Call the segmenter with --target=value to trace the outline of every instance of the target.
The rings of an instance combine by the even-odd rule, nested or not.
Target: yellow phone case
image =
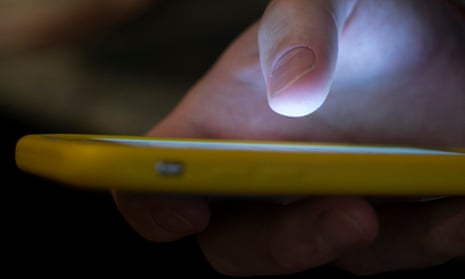
[[[117,189],[122,190],[174,193],[244,195],[414,195],[465,195],[465,149],[426,148],[395,146],[369,146],[315,143],[212,140],[157,138],[130,136],[71,134],[38,134],[24,136],[17,141],[15,158],[17,166],[23,171],[69,185],[86,189],[101,190]]]

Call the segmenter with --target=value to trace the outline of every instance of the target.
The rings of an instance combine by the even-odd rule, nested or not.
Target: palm
[[[465,123],[465,96],[459,86],[465,79],[465,56],[459,52],[465,47],[464,39],[453,33],[449,25],[439,18],[440,25],[434,25],[433,15],[419,2],[420,9],[409,17],[401,12],[410,13],[418,8],[406,3],[404,10],[394,6],[395,2],[387,1],[388,5],[381,10],[372,0],[360,3],[340,38],[338,60],[332,89],[328,98],[321,108],[309,116],[301,118],[289,118],[278,115],[270,110],[266,102],[265,84],[259,63],[259,54],[256,39],[256,25],[247,31],[228,49],[211,72],[193,88],[186,99],[172,116],[185,118],[176,121],[199,127],[203,134],[198,136],[234,138],[249,138],[324,141],[369,142],[452,145],[463,145],[465,141],[464,127]],[[407,1],[399,1],[398,6]],[[392,19],[392,14],[399,15]]]

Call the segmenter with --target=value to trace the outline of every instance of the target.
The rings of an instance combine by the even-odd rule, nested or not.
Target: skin
[[[182,101],[166,118],[147,132],[147,136],[176,137],[288,140],[363,143],[383,143],[454,146],[465,146],[465,36],[463,19],[443,1],[388,0],[368,1],[277,0],[271,2],[261,18],[236,39],[225,51],[214,66],[191,88]],[[413,197],[396,197],[388,202],[373,203],[365,197],[349,196],[311,196],[284,203],[273,200],[230,199],[226,200],[210,197],[113,192],[115,203],[130,226],[148,240],[158,242],[174,241],[190,235],[196,235],[207,260],[220,273],[236,276],[273,275],[296,273],[327,264],[361,275],[374,274],[387,271],[419,269],[444,263],[450,260],[465,256],[465,198],[449,197],[426,202],[405,202]],[[45,45],[74,33],[58,27],[64,18],[72,26],[83,15],[78,13],[37,24],[17,26],[15,34],[38,34],[26,26],[42,27],[42,35],[16,38],[2,44],[7,48],[26,48]],[[104,4],[116,9],[99,8],[90,10],[104,17],[107,12],[122,15],[121,11],[136,11],[136,2],[120,1],[121,6],[114,6],[108,0]]]
[[[342,1],[282,1],[271,2],[263,17],[230,45],[212,68],[188,93],[175,110],[148,132],[149,136],[176,137],[260,139],[460,146],[465,146],[465,82],[464,29],[452,10],[441,1],[347,1],[341,6]],[[403,199],[374,204],[362,197],[351,196],[337,197],[305,197],[285,205],[269,201],[234,200],[224,201],[215,198],[184,196],[163,196],[152,194],[114,193],[116,204],[130,225],[146,239],[158,242],[172,241],[194,234],[198,236],[199,245],[211,265],[221,273],[236,276],[271,275],[296,273],[325,264],[333,265],[353,273],[366,275],[388,271],[425,268],[465,255],[465,200],[461,197],[452,197],[426,202],[399,202]],[[284,53],[301,46],[307,53],[307,58],[295,59],[279,68],[288,82],[277,81],[285,90],[273,97],[273,79],[283,77],[273,74],[273,68]],[[292,105],[300,111],[293,116]],[[308,58],[309,48],[313,57]]]

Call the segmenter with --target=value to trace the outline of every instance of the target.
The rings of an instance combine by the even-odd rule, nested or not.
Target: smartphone
[[[16,144],[15,157],[17,167],[22,171],[74,187],[92,190],[117,190],[171,193],[221,195],[381,195],[448,196],[465,194],[465,148],[448,148],[401,146],[367,145],[297,142],[226,140],[214,139],[159,138],[115,135],[69,134],[32,134],[21,137]]]

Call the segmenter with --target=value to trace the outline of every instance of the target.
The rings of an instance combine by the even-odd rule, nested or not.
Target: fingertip
[[[325,101],[329,93],[331,84],[331,70],[323,69],[320,65],[314,64],[309,65],[309,57],[306,62],[301,62],[305,59],[294,59],[288,62],[294,63],[288,67],[279,69],[278,71],[285,71],[285,79],[289,82],[284,84],[282,81],[278,81],[283,78],[273,72],[270,78],[270,85],[268,89],[268,104],[272,110],[279,114],[290,117],[302,117],[311,114],[320,108]],[[308,65],[308,68],[303,68],[302,65]]]
[[[354,247],[356,248],[371,243],[377,238],[379,229],[378,218],[374,209],[368,202],[360,198],[342,197],[334,197],[330,198],[323,198],[315,203],[302,204],[303,211],[310,210],[315,210],[320,211],[314,225],[314,229],[316,233],[315,238],[319,239],[323,242],[321,247],[321,251],[325,251],[328,255],[337,254],[339,250],[343,250],[348,251]],[[324,249],[329,247],[329,251]]]
[[[268,100],[269,107],[275,112],[284,116],[291,117],[303,117],[311,114],[320,108],[323,104],[326,99],[329,90],[321,90],[310,92],[312,91],[307,90],[305,85],[296,85],[283,92],[278,95],[270,96]]]
[[[277,61],[273,64],[271,74],[268,80],[268,102],[271,109],[277,113],[285,116],[294,117],[301,117],[312,113],[322,106],[328,95],[330,88],[332,67],[318,63],[323,60],[318,61],[314,51],[307,47],[296,47],[286,52],[282,55],[278,57]]]
[[[177,201],[154,203],[150,208],[155,230],[160,228],[169,234],[175,239],[186,235],[199,233],[204,230],[208,223],[209,218],[208,210],[203,202],[185,201]]]
[[[230,276],[258,276],[292,274],[330,263],[347,253],[369,244],[376,238],[378,229],[377,218],[374,210],[368,202],[358,197],[314,197],[279,206],[262,204],[258,206],[237,218],[231,219],[225,222],[225,216],[221,216],[221,221],[213,222],[206,231],[199,235],[199,244],[207,260],[217,272]]]
[[[337,37],[329,35],[321,39],[319,43],[314,42],[310,44],[304,42],[290,45],[278,54],[269,53],[265,48],[263,56],[275,56],[275,60],[269,68],[266,63],[261,64],[265,76],[267,87],[268,104],[272,110],[279,114],[290,117],[300,117],[308,115],[319,109],[323,104],[328,96],[333,78],[337,57]]]
[[[339,35],[347,18],[354,6],[354,1],[311,1],[303,0],[295,1],[275,0],[267,8],[261,20],[258,35],[259,54],[262,71],[267,85],[268,103],[272,110],[281,115],[292,117],[300,117],[308,115],[319,109],[323,104],[330,90],[338,55],[339,41]]]
[[[178,196],[176,197],[162,195],[113,192],[113,196],[118,209],[129,225],[140,235],[147,240],[155,242],[168,242],[183,238],[203,231],[208,226],[210,215],[209,206],[203,198]]]
[[[357,233],[359,237],[359,242],[364,243],[370,243],[376,239],[378,235],[378,220],[375,212],[373,208],[367,204],[362,204],[360,203],[355,206],[344,211],[339,211],[340,217],[345,220],[346,223],[352,227],[354,232],[358,232]]]

